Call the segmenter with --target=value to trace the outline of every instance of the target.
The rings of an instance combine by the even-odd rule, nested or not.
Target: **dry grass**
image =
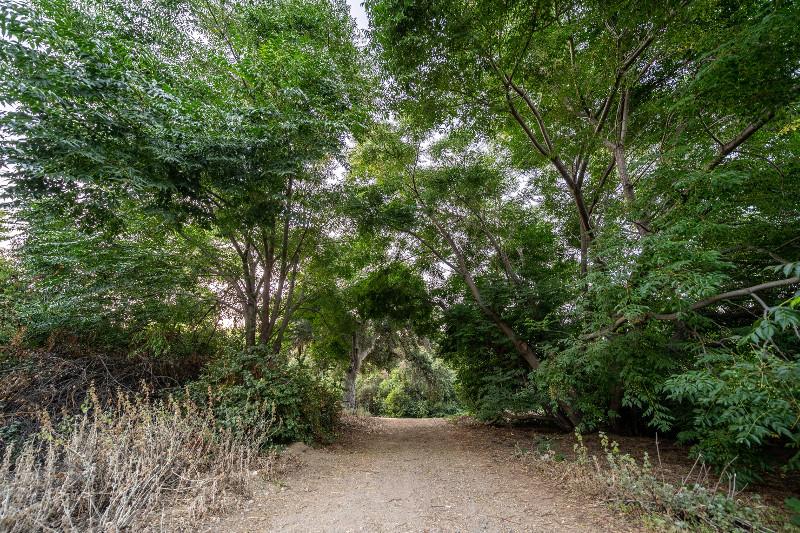
[[[119,393],[113,405],[103,407],[91,389],[80,415],[68,417],[54,426],[45,415],[40,432],[17,446],[7,448],[0,469],[0,531],[17,532],[46,531],[134,531],[185,528],[210,512],[216,512],[236,499],[250,497],[257,474],[268,475],[273,458],[260,452],[270,430],[270,412],[264,408],[264,426],[252,434],[238,435],[219,431],[211,414],[186,401],[169,400],[162,402],[151,401],[146,393],[134,396]]]
[[[355,410],[351,409],[344,409],[340,416],[338,427],[339,433],[356,431],[366,433],[374,433],[379,431],[379,424],[376,418],[364,410],[360,408]]]
[[[110,354],[94,352],[66,342],[59,338],[58,351],[0,347],[0,454],[8,441],[37,432],[40,428],[41,414],[45,412],[54,419],[80,412],[80,407],[86,402],[89,386],[94,384],[97,395],[103,403],[112,401],[118,390],[133,392],[140,390],[143,383],[154,390],[177,387],[196,375],[200,363],[189,359],[172,363],[166,361],[156,362],[151,359],[123,353]]]

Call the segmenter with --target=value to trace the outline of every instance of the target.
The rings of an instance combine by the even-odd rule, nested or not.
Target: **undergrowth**
[[[659,453],[657,469],[646,452],[640,462],[628,454],[621,452],[617,443],[600,433],[601,456],[590,455],[581,435],[576,431],[575,457],[571,460],[553,450],[546,439],[538,441],[530,450],[517,447],[517,456],[533,460],[532,464],[546,466],[549,472],[558,476],[558,481],[604,500],[618,510],[637,515],[647,527],[661,531],[750,532],[792,531],[783,526],[781,517],[769,513],[756,497],[749,495],[747,501],[737,489],[735,475],[723,473],[714,479],[708,468],[698,459],[688,473],[677,481],[664,477]]]
[[[257,474],[269,474],[273,458],[261,451],[270,436],[272,420],[270,408],[265,404],[261,406],[263,424],[243,434],[220,429],[211,411],[185,399],[151,400],[146,391],[138,396],[119,392],[112,404],[104,404],[91,388],[80,414],[69,416],[54,424],[44,412],[40,431],[15,446],[6,447],[0,466],[0,530],[10,532],[53,531],[136,531],[174,529],[180,524],[184,527],[217,510],[251,494]]]

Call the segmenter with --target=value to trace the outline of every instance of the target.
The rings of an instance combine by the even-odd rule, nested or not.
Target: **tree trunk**
[[[345,375],[345,382],[344,403],[347,408],[352,409],[356,409],[356,381],[360,368],[361,361],[359,361],[357,351],[355,345],[351,351],[350,364]],[[355,342],[356,336],[354,333],[353,338]]]
[[[244,314],[246,347],[250,347],[255,346],[256,342],[257,316],[257,311],[255,302],[248,298],[248,300],[245,304]]]
[[[355,331],[352,337],[352,346],[349,366],[345,375],[344,392],[344,396],[343,400],[346,407],[352,409],[356,409],[356,380],[362,364],[365,359],[373,351],[377,337],[376,335],[372,335],[367,344],[363,344],[364,339],[360,337],[359,332]]]
[[[633,213],[635,209],[635,195],[634,188],[629,175],[625,158],[624,147],[618,144],[614,150],[614,154],[626,204],[630,213]],[[634,221],[634,227],[641,238],[650,233],[648,222],[643,218],[636,218]]]
[[[581,223],[580,232],[580,271],[581,277],[585,277],[588,272],[588,257],[589,237],[588,233]]]
[[[629,100],[629,92],[626,88],[622,93],[618,115],[619,132],[617,142],[613,146],[613,153],[615,160],[619,177],[622,185],[623,193],[627,207],[632,216],[636,208],[635,203],[635,194],[633,185],[628,171],[625,153],[625,146],[630,105]],[[643,218],[634,219],[634,225],[636,230],[640,237],[646,236],[650,231],[647,221]]]

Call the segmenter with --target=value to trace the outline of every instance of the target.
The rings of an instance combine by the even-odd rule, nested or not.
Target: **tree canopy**
[[[365,397],[395,413],[448,411],[453,394],[435,394],[435,383],[454,387],[463,406],[484,421],[523,416],[568,429],[670,434],[690,444],[709,461],[754,475],[775,462],[788,470],[800,467],[800,31],[800,5],[793,1],[365,0],[370,28],[361,34],[342,0],[10,0],[0,11],[0,160],[11,249],[0,265],[2,342],[37,346],[66,333],[108,350],[209,359],[204,379],[230,392],[230,406],[249,397],[248,382],[264,397],[275,397],[263,375],[300,379],[309,368],[337,386],[350,407],[357,405],[357,377],[362,368],[387,372]]]

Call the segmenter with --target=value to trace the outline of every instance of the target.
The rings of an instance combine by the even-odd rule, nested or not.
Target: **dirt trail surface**
[[[563,493],[555,482],[538,478],[513,457],[513,444],[507,435],[485,427],[457,424],[441,419],[374,419],[369,428],[354,429],[332,446],[320,449],[299,448],[299,465],[285,472],[280,482],[266,485],[243,511],[206,525],[203,531],[238,532],[274,531],[306,532],[313,531],[462,531],[466,532],[495,531],[575,532],[580,531],[633,531],[602,506]]]

